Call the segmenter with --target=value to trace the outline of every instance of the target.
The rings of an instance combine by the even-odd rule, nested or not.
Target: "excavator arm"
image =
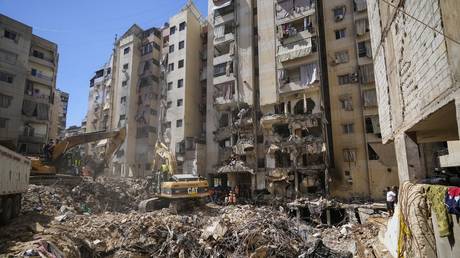
[[[112,142],[110,143],[108,148],[106,152],[106,158],[112,155],[121,144],[124,141],[126,133],[126,128],[121,128],[123,129],[112,131],[104,131],[88,133],[72,136],[66,138],[61,141],[53,146],[52,159],[50,160],[54,161],[58,159],[68,150],[76,146],[83,144],[100,140],[105,139],[111,138]]]

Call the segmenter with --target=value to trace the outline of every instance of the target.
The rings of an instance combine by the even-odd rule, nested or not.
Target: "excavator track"
[[[41,185],[51,185],[58,184],[62,185],[75,186],[79,184],[82,180],[82,177],[78,176],[66,175],[59,174],[55,175],[31,175],[29,181],[30,184]]]

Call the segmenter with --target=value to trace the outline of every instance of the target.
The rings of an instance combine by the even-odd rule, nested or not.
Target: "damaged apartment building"
[[[0,142],[20,153],[33,155],[42,153],[42,147],[50,140],[58,139],[62,131],[61,122],[65,117],[68,94],[56,90],[56,80],[58,64],[58,48],[56,44],[33,34],[31,27],[0,14]]]
[[[248,195],[256,191],[266,189],[277,196],[290,198],[311,193],[330,193],[334,196],[345,198],[356,197],[382,199],[385,187],[399,184],[393,144],[382,145],[374,80],[372,53],[370,45],[366,0],[336,0],[330,1],[298,0],[215,0],[209,2],[207,128],[207,173],[212,185],[237,186]]]
[[[152,174],[155,155],[155,146],[158,140],[166,144],[176,156],[179,173],[196,173],[204,168],[204,112],[203,97],[206,93],[205,83],[206,79],[200,73],[206,56],[202,49],[206,42],[202,40],[202,33],[206,27],[193,3],[188,3],[179,13],[174,16],[161,28],[152,28],[144,30],[135,24],[119,38],[115,42],[113,52],[107,64],[97,70],[91,80],[85,132],[111,130],[126,127],[126,139],[114,156],[109,170],[112,176],[131,177],[143,177]],[[86,154],[100,160],[105,151],[108,140],[103,140],[88,145]]]

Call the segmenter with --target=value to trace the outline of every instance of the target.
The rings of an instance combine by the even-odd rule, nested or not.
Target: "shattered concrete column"
[[[425,177],[425,173],[422,168],[422,162],[419,153],[419,149],[418,144],[409,137],[406,133],[402,133],[395,137],[395,150],[397,158],[398,168],[398,172],[400,184],[407,181],[415,182]]]

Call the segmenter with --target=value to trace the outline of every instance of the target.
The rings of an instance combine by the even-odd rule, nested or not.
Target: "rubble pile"
[[[30,185],[28,190],[23,197],[23,211],[27,212],[32,211],[40,211],[42,214],[53,215],[64,212],[64,210],[74,210],[79,213],[99,213],[107,211],[122,212],[128,212],[132,210],[136,210],[138,203],[144,199],[152,198],[155,193],[154,185],[151,180],[143,179],[128,179],[130,178],[117,179],[105,177],[100,177],[94,181],[90,178],[85,178],[76,186],[72,188],[65,186],[56,185],[52,186],[46,186]]]
[[[248,205],[222,207],[218,209],[207,207],[189,214],[176,215],[169,213],[167,209],[142,214],[134,212],[126,214],[109,212],[96,215],[78,215],[61,222],[53,221],[39,234],[35,235],[32,241],[8,248],[11,255],[21,255],[17,250],[32,250],[38,238],[58,248],[65,255],[95,257],[153,257],[287,257],[314,257],[317,252],[328,255],[323,257],[352,257],[350,252],[336,252],[325,246],[322,242],[311,236],[310,228],[303,224],[302,226],[283,212],[267,207],[256,207]]]

